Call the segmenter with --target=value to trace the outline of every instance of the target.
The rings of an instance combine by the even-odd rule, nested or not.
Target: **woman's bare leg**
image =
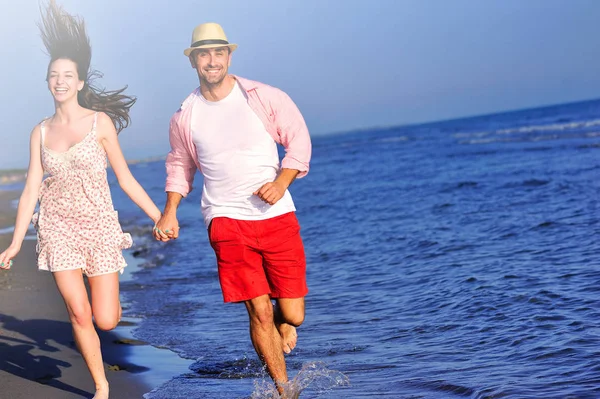
[[[74,270],[55,272],[53,275],[59,291],[62,296],[66,306],[72,326],[75,342],[88,368],[96,387],[96,392],[95,399],[108,399],[109,386],[105,372],[102,357],[99,338],[92,321],[92,308],[89,302],[87,292],[83,279],[82,270]]]

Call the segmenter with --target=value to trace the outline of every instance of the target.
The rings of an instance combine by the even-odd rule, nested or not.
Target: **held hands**
[[[258,196],[262,200],[268,204],[273,205],[279,201],[283,196],[287,188],[284,184],[276,180],[276,181],[264,184],[261,188],[254,192],[253,194]]]
[[[11,245],[10,247],[6,249],[3,253],[0,254],[0,269],[4,269],[6,270],[10,269],[13,263],[13,258],[17,255],[20,250],[21,249]]]
[[[163,215],[158,221],[155,226],[153,230],[153,235],[156,240],[166,242],[172,239],[177,239],[179,235],[179,227],[177,219],[175,215],[166,214],[168,215]]]

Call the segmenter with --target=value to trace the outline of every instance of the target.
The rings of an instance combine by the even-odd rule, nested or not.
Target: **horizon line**
[[[561,106],[571,105],[589,102],[600,101],[600,97],[596,97],[588,99],[571,101],[560,103],[555,103],[539,105],[522,108],[518,108],[495,111],[479,114],[473,114],[449,118],[447,119],[435,119],[431,120],[405,123],[406,124],[397,124],[377,126],[364,127],[348,130],[343,130],[315,135],[317,137],[333,135],[340,135],[353,133],[357,133],[365,131],[379,131],[400,128],[424,126],[461,120],[466,120],[491,116],[522,112],[554,107]]]

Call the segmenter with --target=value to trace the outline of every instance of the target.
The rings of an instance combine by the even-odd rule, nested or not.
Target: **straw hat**
[[[184,51],[185,56],[189,56],[194,49],[202,49],[222,47],[229,47],[232,52],[237,48],[237,44],[230,44],[221,26],[216,23],[205,23],[197,26],[194,30],[192,35],[191,46]]]

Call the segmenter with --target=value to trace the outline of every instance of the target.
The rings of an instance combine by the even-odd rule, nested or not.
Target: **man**
[[[206,23],[194,28],[191,47],[184,51],[196,72],[201,84],[183,103],[170,121],[170,138],[171,150],[166,160],[167,178],[166,184],[167,200],[162,218],[155,228],[155,238],[165,241],[177,238],[179,230],[176,213],[180,200],[191,191],[195,170],[200,170],[204,178],[201,208],[211,244],[216,254],[220,282],[225,302],[244,302],[249,315],[251,340],[258,355],[281,393],[283,383],[288,380],[283,352],[288,353],[295,347],[297,339],[296,329],[304,320],[304,297],[307,293],[305,256],[293,200],[287,188],[294,180],[308,174],[311,151],[311,141],[303,117],[291,99],[282,91],[264,84],[228,74],[232,53],[238,45],[229,43],[220,24]],[[280,165],[276,143],[282,144],[287,152]]]

